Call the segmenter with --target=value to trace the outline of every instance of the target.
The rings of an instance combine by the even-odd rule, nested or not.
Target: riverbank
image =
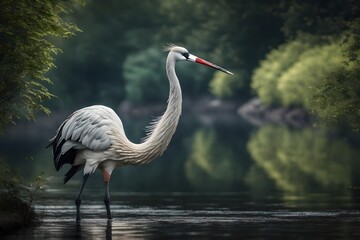
[[[21,176],[19,172],[13,168],[9,167],[5,162],[0,159],[0,237],[5,235],[16,231],[22,228],[34,225],[40,222],[41,217],[37,214],[36,214],[34,209],[33,204],[34,195],[38,187],[37,186],[41,182],[37,180],[36,186],[35,190],[31,190],[25,186],[26,182]]]
[[[17,197],[13,196],[9,193],[1,193],[0,196],[0,236],[4,236],[26,227],[32,226],[38,224],[40,221],[40,215],[36,214],[34,208],[28,203],[22,200]]]
[[[16,214],[15,214],[8,212],[0,212],[0,237],[1,237],[16,231],[20,229],[28,226],[21,221],[19,216]]]

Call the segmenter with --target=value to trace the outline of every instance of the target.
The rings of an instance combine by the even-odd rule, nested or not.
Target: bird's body
[[[56,169],[59,170],[63,165],[67,163],[72,165],[72,169],[66,175],[64,181],[66,182],[79,170],[84,169],[84,174],[91,174],[98,168],[106,171],[110,176],[114,168],[129,165],[140,165],[148,162],[160,155],[164,152],[170,140],[169,136],[173,135],[180,115],[172,115],[173,124],[168,124],[169,128],[160,130],[156,129],[158,122],[151,126],[152,130],[148,134],[147,141],[138,144],[130,142],[125,134],[122,122],[118,116],[112,109],[105,106],[97,105],[83,108],[70,115],[63,123],[59,129],[60,134],[58,133],[53,145],[55,153],[54,162]],[[156,130],[158,134],[150,134]],[[162,141],[163,138],[169,139],[168,141]],[[71,171],[76,168],[76,172]]]
[[[184,48],[175,46],[170,46],[166,64],[166,70],[170,86],[168,103],[167,108],[163,115],[160,117],[149,126],[147,136],[141,143],[133,143],[127,138],[121,121],[117,114],[110,108],[100,105],[96,105],[80,109],[71,114],[60,126],[49,145],[53,147],[54,164],[57,171],[65,164],[69,164],[73,167],[65,174],[64,184],[74,175],[79,171],[83,169],[84,175],[84,180],[75,202],[77,207],[77,219],[80,219],[80,213],[81,193],[88,177],[91,174],[97,169],[101,170],[106,188],[104,201],[106,206],[108,218],[111,218],[110,205],[109,186],[110,176],[115,168],[130,165],[140,165],[149,162],[162,154],[166,149],[177,127],[181,113],[182,101],[181,89],[180,84],[175,72],[175,62],[185,60],[202,64],[212,67],[232,75],[229,71],[192,55]]]

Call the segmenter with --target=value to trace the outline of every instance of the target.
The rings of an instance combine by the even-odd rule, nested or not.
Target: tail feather
[[[66,122],[66,120],[60,127],[55,136],[51,139],[50,138],[50,142],[47,146],[47,148],[52,146],[53,159],[55,168],[57,171],[66,163],[73,164],[76,155],[76,151],[73,147],[76,145],[73,145],[67,149],[64,153],[62,153],[62,149],[65,144],[70,143],[62,137],[62,131],[63,127]]]
[[[61,125],[57,131],[55,135],[51,140],[50,138],[50,143],[45,147],[48,148],[52,146],[52,151],[53,155],[54,165],[57,171],[59,170],[64,163],[62,163],[62,158],[61,149],[63,145],[66,141],[62,136],[62,130],[64,126],[67,121],[67,118]],[[67,161],[69,161],[68,157],[67,156]]]
[[[72,166],[69,171],[65,174],[64,179],[64,184],[66,184],[77,172],[81,170],[81,165],[75,165],[77,166]]]

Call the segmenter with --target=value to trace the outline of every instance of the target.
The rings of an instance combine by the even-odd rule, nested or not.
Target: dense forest
[[[246,100],[257,95],[265,105],[301,107],[314,114],[327,123],[359,129],[359,65],[360,3],[354,0],[285,1],[281,0],[233,1],[229,0],[215,1],[170,1],[148,0],[138,4],[132,1],[111,1],[104,3],[88,0],[83,7],[80,1],[64,2],[60,1],[31,4],[20,0],[15,6],[13,1],[1,1],[2,16],[1,39],[1,126],[19,116],[33,118],[36,111],[46,111],[60,109],[71,109],[97,103],[116,106],[123,100],[139,103],[146,103],[166,100],[167,86],[164,82],[165,75],[164,66],[165,53],[160,50],[169,42],[187,47],[193,53],[222,65],[236,73],[235,78],[212,72],[200,67],[181,64],[178,69],[185,97],[192,98],[211,94],[219,98]],[[70,39],[65,39],[76,33],[77,37]]]

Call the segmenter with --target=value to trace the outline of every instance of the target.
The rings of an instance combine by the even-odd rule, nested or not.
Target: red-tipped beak
[[[205,60],[190,54],[188,60],[189,61],[195,62],[203,65],[208,66],[223,72],[231,75],[235,75],[233,73],[219,66]]]

